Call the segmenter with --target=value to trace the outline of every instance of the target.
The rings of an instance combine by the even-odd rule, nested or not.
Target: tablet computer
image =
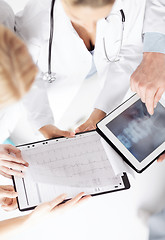
[[[152,116],[148,114],[145,104],[141,101],[137,94],[135,94],[125,102],[113,111],[97,124],[97,128],[96,131],[114,148],[131,167],[135,170],[140,173],[145,170],[148,166],[164,152],[165,148],[165,100],[162,98],[157,105]]]
[[[62,193],[67,193],[67,201],[82,191],[93,196],[124,190],[130,188],[130,184],[126,173],[121,172],[120,174],[116,175],[107,156],[102,144],[100,135],[96,131],[92,131],[76,135],[74,138],[57,138],[23,145],[18,147],[21,151],[23,157],[29,164],[24,178],[13,177],[13,180],[15,189],[18,193],[18,198],[17,198],[19,210],[24,211],[33,209],[39,204],[48,201],[50,201]]]

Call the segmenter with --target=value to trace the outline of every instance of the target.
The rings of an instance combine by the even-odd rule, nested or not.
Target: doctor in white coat
[[[154,107],[160,99],[165,90],[165,0],[147,0],[147,4],[144,25],[144,36],[143,59],[141,63],[131,77],[131,86],[132,90],[137,92],[141,98],[143,102],[145,102],[148,110],[151,115],[154,111]]]
[[[104,85],[94,106],[94,110],[86,124],[82,126],[75,132],[88,130],[95,127],[97,122],[113,109],[121,102],[129,87],[129,80],[131,75],[140,63],[143,56],[143,25],[145,14],[146,1],[142,0],[133,0],[123,1],[125,0],[108,1],[104,0],[100,1],[83,1],[56,0],[54,10],[52,7],[52,1],[48,0],[36,1],[29,1],[23,12],[19,13],[16,19],[16,29],[18,34],[27,44],[31,53],[41,72],[37,79],[33,88],[25,100],[25,103],[28,114],[29,120],[33,125],[37,129],[47,138],[49,138],[61,135],[68,136],[73,136],[73,133],[57,129],[54,125],[54,120],[52,112],[50,108],[46,89],[60,84],[65,87],[74,84],[79,88],[82,82],[91,72],[97,71],[100,81]],[[55,80],[53,83],[49,83],[46,74],[50,69]],[[53,26],[54,36],[51,32],[51,39],[50,37],[50,10],[54,14],[54,18],[51,18],[51,25]],[[52,42],[51,55],[50,52],[50,42]],[[51,63],[47,60],[51,58]]]

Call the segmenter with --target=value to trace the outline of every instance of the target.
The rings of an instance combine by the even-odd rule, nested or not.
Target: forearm
[[[103,111],[99,109],[97,109],[95,108],[91,114],[90,117],[92,117],[93,120],[94,118],[97,124],[102,118],[104,118],[106,115],[107,114]]]
[[[12,239],[15,235],[19,235],[22,232],[26,230],[29,226],[29,215],[27,215],[25,216],[19,217],[6,220],[2,221],[0,221],[0,239],[3,240],[7,240]]]
[[[52,125],[54,124],[54,120],[52,111],[49,105],[49,101],[48,99],[47,92],[45,84],[42,79],[38,78],[37,78],[31,89],[28,94],[27,93],[23,100],[23,102],[22,100],[25,110],[26,108],[27,113],[27,117],[29,122],[30,122],[34,129],[38,130],[44,126],[47,125]]]

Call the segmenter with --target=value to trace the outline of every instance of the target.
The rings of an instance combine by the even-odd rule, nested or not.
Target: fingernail
[[[18,195],[18,193],[16,191],[14,195],[16,198]]]
[[[27,164],[27,162],[25,160],[21,159],[20,160],[22,161],[19,161],[23,163],[21,164]]]
[[[157,103],[155,103],[154,106],[155,109],[157,107]]]
[[[153,115],[154,111],[153,113],[153,110],[150,110],[148,111],[150,115]]]
[[[71,131],[70,136],[75,136],[75,134],[76,133],[72,132]]]

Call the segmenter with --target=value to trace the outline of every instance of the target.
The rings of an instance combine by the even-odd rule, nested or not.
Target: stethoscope
[[[43,80],[44,80],[49,83],[53,83],[56,79],[56,74],[53,72],[52,71],[51,65],[52,53],[52,46],[54,31],[54,12],[55,0],[52,0],[51,4],[50,19],[50,35],[49,39],[48,56],[48,72],[42,73],[42,76]]]
[[[108,55],[107,51],[106,50],[105,36],[103,39],[103,46],[104,50],[105,58],[107,61],[108,62],[112,62],[110,63],[117,62],[120,60],[119,55],[122,45],[123,39],[124,27],[125,19],[125,15],[123,10],[121,8],[120,12],[122,21],[122,23],[121,38],[119,46],[115,56],[110,58]],[[111,16],[113,15],[117,15],[115,14],[111,14]],[[107,20],[106,18],[105,20]]]
[[[50,35],[49,39],[48,56],[48,72],[42,73],[42,76],[43,80],[49,83],[53,83],[56,79],[56,73],[52,72],[51,64],[52,54],[52,46],[54,31],[54,12],[55,0],[52,0],[51,4],[50,19]],[[106,50],[105,38],[103,38],[103,41],[104,53],[107,61],[113,63],[111,62],[115,62],[119,61],[118,55],[119,55],[121,49],[123,37],[124,27],[125,19],[125,15],[123,10],[122,9],[120,10],[122,21],[122,27],[121,40],[120,45],[115,58],[111,59],[109,57]],[[106,18],[105,19],[106,21]]]

